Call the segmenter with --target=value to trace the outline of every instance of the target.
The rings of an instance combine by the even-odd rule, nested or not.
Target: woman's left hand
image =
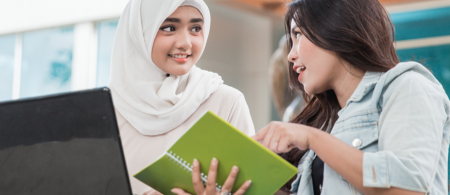
[[[196,193],[198,195],[225,195],[231,194],[231,190],[233,187],[236,178],[239,171],[239,168],[236,166],[233,167],[231,172],[222,187],[220,192],[216,190],[216,178],[217,174],[218,160],[214,158],[211,162],[209,172],[207,177],[206,188],[201,179],[201,175],[199,162],[195,158],[193,164],[193,170],[192,179]],[[241,187],[234,192],[233,195],[243,195],[251,185],[251,180],[248,180],[241,185]],[[191,195],[180,188],[175,188],[171,191],[179,195]]]
[[[307,126],[299,124],[291,123],[277,122],[273,121],[263,128],[255,135],[252,137],[257,141],[263,141],[260,143],[276,153],[285,153],[291,151],[295,146],[301,150],[305,150],[309,148],[310,134],[311,130],[314,130],[314,128]]]

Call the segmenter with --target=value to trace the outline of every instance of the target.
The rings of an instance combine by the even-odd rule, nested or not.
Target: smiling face
[[[287,59],[294,64],[293,70],[299,73],[298,81],[303,84],[306,93],[311,94],[318,94],[333,88],[333,85],[336,80],[344,71],[346,72],[345,68],[342,64],[336,53],[319,47],[314,44],[303,35],[300,29],[292,19],[291,24],[291,31],[292,47]]]
[[[200,12],[196,8],[189,6],[183,6],[177,8],[163,23],[158,31],[153,44],[152,53],[152,59],[156,66],[165,72],[174,75],[183,75],[189,72],[190,69],[199,58],[204,47],[203,18]]]

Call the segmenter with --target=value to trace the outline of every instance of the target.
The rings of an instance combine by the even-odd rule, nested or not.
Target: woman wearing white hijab
[[[130,0],[120,19],[117,30],[113,49],[110,86],[112,92],[119,128],[132,188],[133,194],[158,194],[151,189],[131,176],[147,166],[154,161],[174,143],[183,134],[209,109],[248,135],[254,135],[254,128],[246,102],[242,93],[235,89],[224,84],[220,76],[214,73],[199,69],[194,65],[203,52],[209,32],[211,19],[208,6],[201,0]]]

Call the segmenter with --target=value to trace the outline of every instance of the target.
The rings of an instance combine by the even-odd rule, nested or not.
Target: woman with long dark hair
[[[330,194],[344,195],[352,194],[447,194],[447,168],[450,130],[450,102],[442,86],[424,65],[414,62],[399,63],[394,46],[394,28],[387,13],[377,0],[297,0],[289,4],[285,22],[290,46],[289,60],[290,84],[303,92],[307,104],[302,111],[291,123],[273,122],[258,132],[254,138],[298,167],[300,172],[282,188],[295,195]],[[220,194],[213,190],[209,192],[199,190],[200,194]],[[177,188],[179,195],[186,194]],[[193,177],[200,177],[198,170]]]
[[[291,51],[288,55],[291,85],[304,92],[307,105],[291,123],[272,122],[253,137],[300,168],[298,174],[284,188],[295,194],[447,194],[447,168],[450,126],[449,119],[449,101],[442,86],[428,70],[420,64],[415,62],[399,63],[394,46],[394,28],[387,13],[377,0],[298,0],[290,4],[285,19]]]

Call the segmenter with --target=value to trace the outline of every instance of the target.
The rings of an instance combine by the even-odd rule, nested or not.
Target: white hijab
[[[112,92],[113,100],[115,107],[132,126],[144,135],[157,135],[165,133],[177,127],[193,114],[197,109],[223,82],[222,78],[217,74],[199,69],[195,64],[187,74],[180,76],[171,75],[167,77],[165,72],[158,68],[153,62],[151,56],[154,39],[163,21],[169,16],[181,5],[191,5],[199,10],[203,16],[204,49],[209,34],[211,19],[209,10],[206,4],[201,0],[130,0],[120,19],[116,33],[112,55],[110,86]]]

